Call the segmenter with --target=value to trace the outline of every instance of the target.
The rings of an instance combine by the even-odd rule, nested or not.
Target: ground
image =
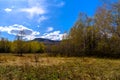
[[[29,54],[25,55],[22,57],[16,56],[12,54],[1,54],[0,57],[0,80],[120,80],[120,60],[118,59],[106,59],[90,57],[50,57],[43,55],[37,55]]]

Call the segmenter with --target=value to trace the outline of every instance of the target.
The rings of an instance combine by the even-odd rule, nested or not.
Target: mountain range
[[[36,41],[44,43],[46,45],[51,45],[58,44],[62,41],[54,40],[53,40],[42,38],[36,38],[31,41]]]

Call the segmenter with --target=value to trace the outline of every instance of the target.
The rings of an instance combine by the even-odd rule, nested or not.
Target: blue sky
[[[25,39],[30,40],[36,38],[43,37],[41,38],[46,38],[54,40],[61,40],[63,35],[64,35],[64,32],[68,32],[70,29],[74,24],[77,19],[80,12],[84,12],[88,14],[89,16],[93,16],[95,12],[97,7],[100,3],[99,0],[0,0],[0,36],[3,37],[7,38],[10,40],[14,40],[16,35],[18,35],[18,34],[20,30],[24,30],[25,34],[24,40]],[[94,2],[91,2],[92,1]]]

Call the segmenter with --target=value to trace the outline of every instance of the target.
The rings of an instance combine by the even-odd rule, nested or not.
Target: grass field
[[[0,80],[120,80],[120,60],[118,59],[106,59],[83,57],[68,57],[70,58],[64,57],[49,57],[41,55],[37,55],[37,56],[31,54],[25,55],[22,57],[15,56],[11,54],[9,55],[5,54],[1,54],[0,57]]]

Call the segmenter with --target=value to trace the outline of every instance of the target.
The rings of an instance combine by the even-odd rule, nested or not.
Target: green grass
[[[0,80],[120,80],[120,60],[118,59],[102,59],[96,58],[80,57],[82,58],[76,57],[72,57],[68,58],[62,57],[44,57],[39,56],[38,62],[35,62],[34,59],[34,55],[26,55],[23,57],[14,56],[10,55],[9,56],[5,55],[1,55],[0,58],[2,61],[0,64]],[[5,62],[4,60],[5,58]]]

